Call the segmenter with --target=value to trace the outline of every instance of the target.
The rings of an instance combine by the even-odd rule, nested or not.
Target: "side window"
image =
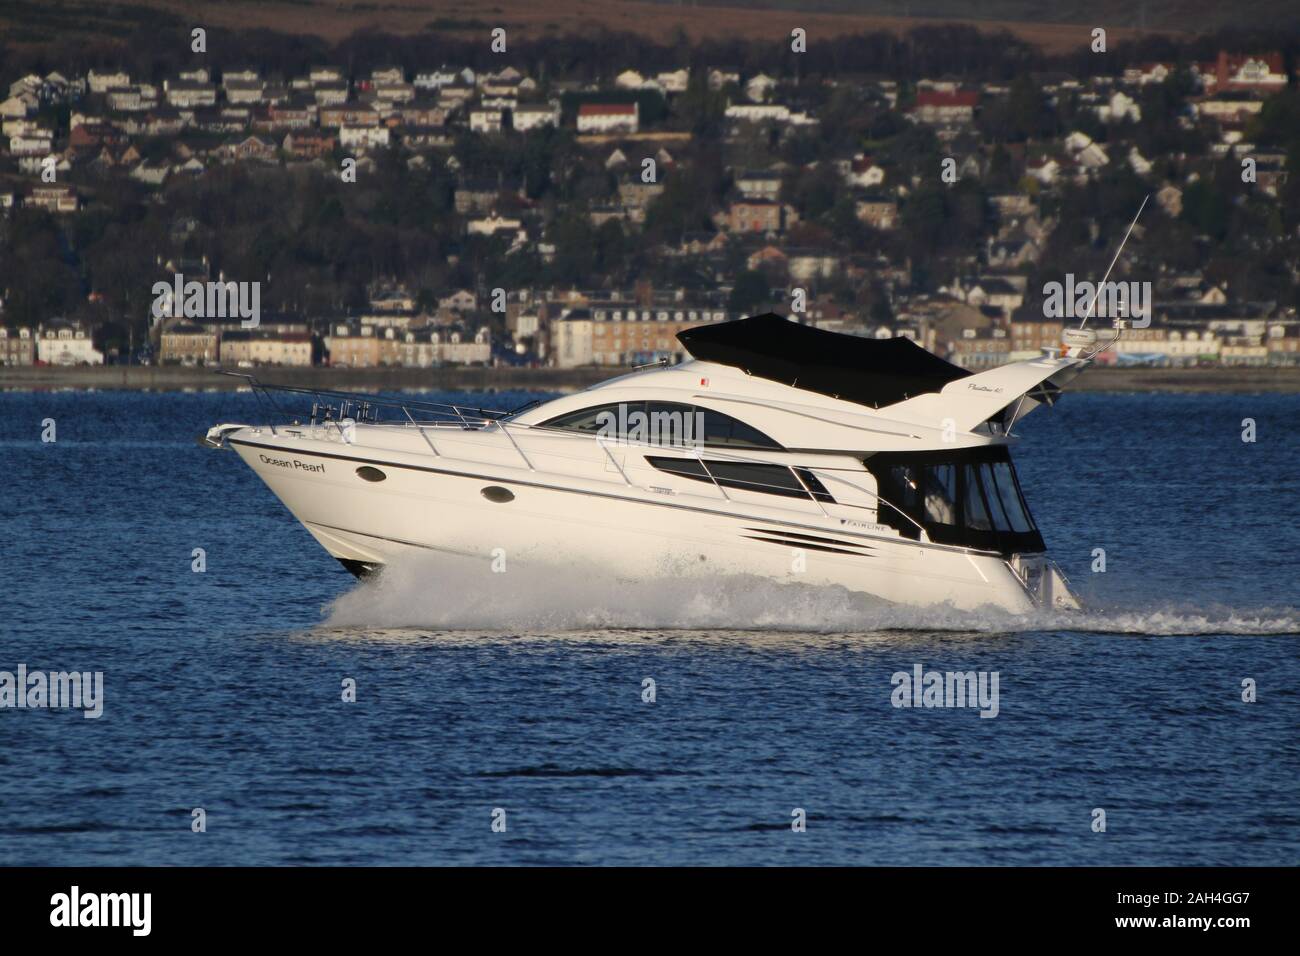
[[[619,421],[620,404],[607,404],[593,407],[565,414],[541,423],[540,427],[553,428],[592,433],[598,432],[604,423],[610,419],[602,417],[602,413],[612,414],[615,424]],[[642,403],[625,403],[622,407],[628,411],[641,409]]]
[[[706,461],[704,464],[722,486],[788,497],[808,498],[809,494],[788,466],[719,461]]]
[[[788,497],[834,502],[834,498],[814,475],[805,469],[797,469],[798,473],[785,465],[693,459],[682,459],[647,456],[646,461],[658,470],[694,480],[717,484],[724,487]]]
[[[976,465],[966,465],[964,474],[965,488],[965,495],[964,512],[966,525],[975,531],[992,531],[992,526],[978,477],[978,470]]]
[[[1019,534],[1033,530],[1032,522],[1023,506],[1009,462],[996,462],[995,467],[998,492],[1013,530]]]
[[[992,463],[982,463],[980,467],[981,481],[992,518],[994,528],[1001,532],[1011,531],[1011,525],[1007,518],[1000,499],[997,493],[997,486]]]
[[[925,512],[926,520],[934,523],[954,526],[958,524],[957,513],[958,504],[957,491],[957,466],[950,464],[929,465],[925,470]]]
[[[635,401],[602,405],[565,414],[541,423],[540,427],[562,429],[592,434],[603,433],[607,436],[664,446],[725,445],[733,447],[780,449],[781,445],[753,427],[722,413],[681,403]]]
[[[878,505],[878,521],[896,529],[905,537],[916,539],[920,537],[915,521],[921,520],[921,467],[909,464],[881,464],[873,468],[868,458],[868,466],[877,480],[878,495],[883,503]]]
[[[728,445],[761,448],[781,448],[779,444],[769,437],[756,429],[734,418],[713,410],[701,409],[703,413],[705,443],[712,445]]]
[[[643,404],[646,415],[646,429],[642,439],[653,445],[694,447],[704,440],[703,417],[698,414],[701,410],[687,404],[651,401]]]
[[[803,484],[812,494],[813,498],[822,502],[835,503],[834,498],[812,471],[802,468],[795,468],[794,472],[799,477]]]

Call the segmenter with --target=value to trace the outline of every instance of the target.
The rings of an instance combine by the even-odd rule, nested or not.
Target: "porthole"
[[[369,466],[362,466],[356,469],[356,474],[363,479],[370,482],[379,482],[385,480],[387,476],[384,472],[377,468]]]
[[[481,494],[487,499],[495,503],[506,503],[514,500],[515,496],[509,489],[499,486],[487,486],[481,489]]]

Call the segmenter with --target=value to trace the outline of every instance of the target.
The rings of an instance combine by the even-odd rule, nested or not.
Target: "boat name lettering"
[[[324,473],[325,467],[324,463],[316,464],[312,464],[303,462],[297,459],[289,460],[271,458],[265,455],[259,455],[260,460],[264,463],[278,467],[289,468],[315,473]]]

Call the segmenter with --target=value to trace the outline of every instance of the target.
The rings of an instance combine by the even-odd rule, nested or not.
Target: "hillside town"
[[[448,63],[378,65],[359,71],[326,62],[289,75],[250,64],[220,68],[203,63],[158,77],[112,67],[0,76],[0,365],[145,364],[434,368],[449,365],[629,366],[682,358],[678,331],[765,311],[862,337],[906,336],[965,368],[986,368],[1058,348],[1067,318],[1046,314],[1046,282],[1101,277],[1144,197],[1150,198],[1114,276],[1151,284],[1151,312],[1099,360],[1126,365],[1300,365],[1300,185],[1289,173],[1300,157],[1300,93],[1290,52],[1222,49],[1210,59],[1171,58],[1118,66],[1097,53],[1094,73],[1043,69],[989,77],[743,69],[704,63],[654,70],[634,63],[595,78]],[[261,305],[255,320],[154,300],[173,281],[231,288],[256,285]]]

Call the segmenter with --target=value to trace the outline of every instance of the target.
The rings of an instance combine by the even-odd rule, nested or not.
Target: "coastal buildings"
[[[382,367],[430,368],[446,365],[486,365],[491,360],[491,335],[485,326],[473,331],[464,324],[440,325],[424,322],[418,325],[401,328],[394,325],[382,326],[372,324],[336,323],[324,341],[331,367],[367,368]]]
[[[663,360],[678,361],[686,355],[675,335],[684,330],[737,317],[721,309],[681,307],[637,307],[630,303],[596,302],[586,306],[569,310],[552,324],[555,365],[566,368],[594,365],[615,367],[651,363]]]
[[[1059,217],[1081,190],[1113,207],[1117,181],[1153,194],[1134,246],[1163,306],[1144,335],[1127,335],[1106,360],[1155,364],[1293,363],[1297,269],[1288,230],[1289,153],[1257,118],[1292,82],[1278,53],[1260,49],[1076,76],[1059,71],[1016,76],[884,76],[868,71],[802,76],[716,64],[698,71],[625,64],[592,76],[530,75],[516,66],[482,73],[457,64],[327,63],[289,76],[263,64],[153,71],[113,69],[0,77],[0,221],[18,224],[5,241],[20,244],[53,228],[74,258],[60,281],[79,283],[59,301],[114,358],[131,347],[122,330],[141,323],[137,291],[114,279],[102,221],[112,220],[126,247],[177,261],[212,256],[212,270],[247,270],[298,323],[248,330],[190,319],[152,329],[153,360],[181,364],[317,362],[362,367],[509,362],[620,366],[680,354],[672,333],[703,316],[773,309],[857,335],[912,335],[940,353],[980,367],[1059,346],[1060,322],[1044,318],[1038,288],[1081,241],[1104,245],[1117,214]],[[51,319],[21,295],[6,317],[8,350],[22,355],[22,333]],[[233,241],[231,219],[250,223],[258,212],[231,206],[231,183],[256,192],[276,214]],[[955,160],[956,182],[900,145],[918,136]],[[1222,270],[1229,261],[1267,261],[1269,267],[1238,282]],[[1257,179],[1228,195],[1221,185],[1249,159]],[[1160,83],[1178,105],[1164,116],[1147,108]],[[355,158],[358,179],[335,194],[342,159]],[[120,211],[127,199],[148,209],[149,230]],[[851,136],[818,129],[822,117],[856,126]],[[396,302],[367,287],[388,271]],[[1161,156],[1149,143],[1179,138],[1187,148]],[[1011,129],[1024,121],[1039,100],[1042,129]],[[1227,250],[1223,243],[1244,233],[1256,246]]]
[[[314,365],[313,340],[309,333],[282,332],[236,329],[223,332],[220,338],[220,349],[221,363],[228,367],[270,366],[291,367],[308,367]]]

